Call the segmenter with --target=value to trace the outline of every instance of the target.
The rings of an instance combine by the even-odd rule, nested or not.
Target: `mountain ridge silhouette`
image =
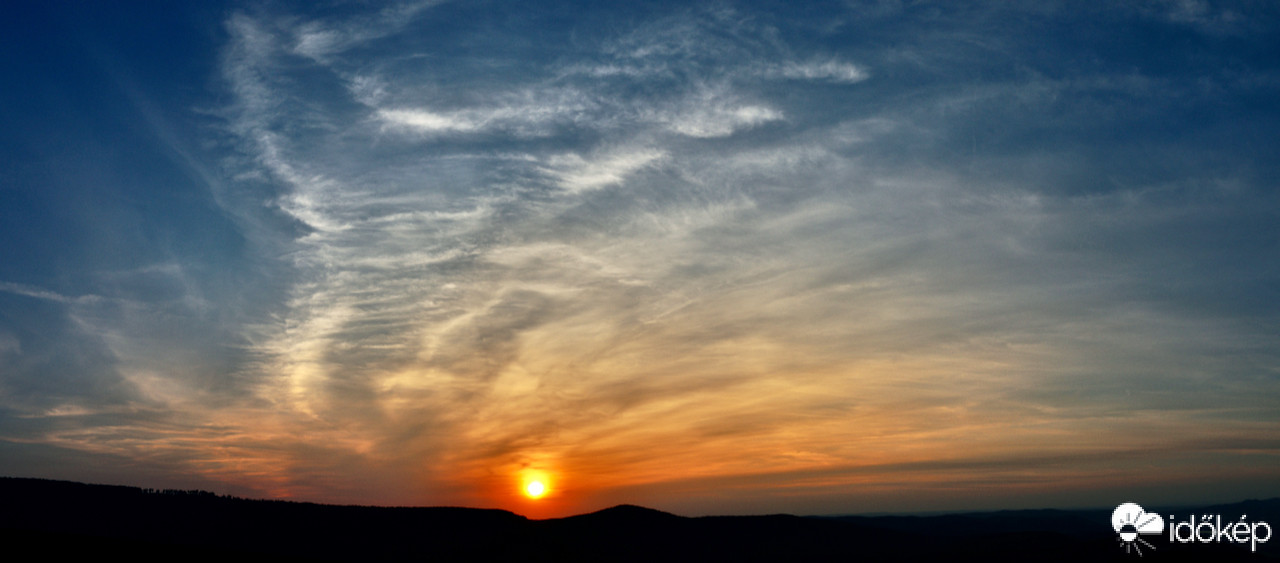
[[[458,507],[391,507],[327,505],[305,502],[243,499],[200,491],[163,490],[0,476],[0,541],[64,557],[99,557],[105,554],[127,554],[132,560],[369,561],[428,559],[435,561],[509,560],[530,561],[808,561],[1027,561],[1133,561],[1117,548],[1107,510],[1034,510],[919,516],[804,516],[786,515],[685,517],[641,506],[624,504],[570,517],[536,520],[505,510]],[[1274,548],[1252,553],[1238,546],[1169,546],[1158,551],[1159,561],[1278,561]],[[1249,506],[1249,516],[1280,524],[1280,498],[1216,506],[1226,516],[1236,517],[1233,506]]]

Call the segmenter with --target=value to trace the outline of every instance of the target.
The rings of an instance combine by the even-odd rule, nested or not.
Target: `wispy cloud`
[[[420,110],[380,110],[378,114],[380,118],[389,123],[430,132],[446,131],[473,131],[501,116],[503,112],[492,112],[487,115],[477,115],[441,114]]]
[[[94,303],[103,300],[100,296],[94,295],[68,296],[44,289],[8,282],[0,282],[0,291],[6,292],[27,297],[67,304],[86,303]]]
[[[220,65],[230,100],[224,110],[227,177],[217,202],[236,218],[276,292],[261,314],[207,323],[234,336],[237,353],[172,345],[157,333],[222,311],[180,264],[126,274],[101,299],[0,282],[0,292],[79,309],[76,316],[101,345],[83,356],[109,358],[121,399],[92,405],[63,396],[23,411],[24,422],[64,447],[177,464],[212,479],[285,497],[514,506],[508,480],[529,467],[555,473],[567,482],[555,513],[583,510],[634,492],[679,507],[678,495],[749,511],[755,498],[803,508],[862,492],[955,486],[961,498],[978,499],[992,482],[1052,467],[1053,479],[1107,479],[1099,460],[1148,448],[1174,461],[1185,444],[1231,436],[1262,448],[1248,463],[1274,456],[1260,437],[1275,429],[1274,269],[1266,268],[1277,203],[1246,157],[1209,146],[1221,129],[1172,126],[1165,116],[1207,108],[1186,77],[1091,63],[1097,53],[1055,66],[1008,47],[1026,39],[1015,33],[954,33],[946,26],[1006,29],[998,11],[888,9],[864,39],[857,14],[832,14],[841,26],[789,23],[752,7],[661,10],[647,16],[586,13],[563,28],[512,16],[500,27],[475,6],[412,4],[358,15],[232,14]],[[0,333],[0,363],[37,352],[40,342]],[[1177,479],[1192,479],[1209,463],[1181,460]],[[111,424],[80,423],[110,410]]]
[[[963,122],[946,120],[1011,95],[1032,109],[1054,103],[1054,96],[1021,94],[997,83],[974,86],[985,98],[966,102],[947,92],[868,113],[797,119],[811,110],[766,92],[769,80],[846,85],[867,81],[871,71],[837,57],[791,53],[762,31],[723,15],[637,31],[603,49],[613,60],[539,62],[511,82],[432,104],[439,89],[378,71],[376,56],[325,45],[310,31],[319,65],[341,73],[349,87],[320,95],[282,81],[256,79],[253,69],[273,68],[279,51],[254,47],[275,41],[244,31],[228,52],[227,75],[240,93],[236,126],[244,149],[283,186],[278,208],[312,229],[288,243],[297,276],[281,324],[255,348],[262,359],[257,395],[282,409],[281,424],[325,435],[340,427],[353,455],[396,467],[421,461],[456,466],[458,495],[491,495],[485,476],[539,463],[577,473],[583,487],[603,487],[603,475],[639,486],[671,478],[644,458],[661,458],[711,478],[775,467],[779,472],[876,458],[948,460],[959,444],[996,457],[1035,448],[1045,435],[1070,436],[1080,451],[1096,451],[1117,436],[1098,419],[1137,419],[1117,393],[1134,389],[1153,365],[1180,374],[1177,363],[1144,352],[1185,346],[1185,336],[1152,329],[1180,318],[1173,310],[1127,301],[1125,286],[1142,277],[1119,254],[1066,251],[1087,223],[1093,235],[1122,241],[1125,223],[1161,224],[1169,206],[1143,191],[1120,209],[1008,181],[984,184],[967,175],[911,164],[910,143],[937,143]],[[369,109],[375,128],[358,115],[311,114],[336,94]],[[761,133],[746,145],[716,144],[773,123],[800,129],[786,134]],[[1184,319],[1202,334],[1227,339],[1233,329]],[[291,134],[286,123],[315,121],[318,139]],[[1165,377],[1166,385],[1196,387],[1190,373]],[[1043,392],[1088,381],[1069,399]],[[762,61],[734,68],[734,52],[749,52]],[[644,80],[667,81],[674,89],[649,93]],[[727,66],[703,77],[706,59]],[[1213,403],[1224,408],[1237,398],[1228,392]],[[313,98],[311,105],[262,102]],[[237,15],[235,28],[260,29]],[[978,430],[992,440],[964,439]]]
[[[650,148],[635,150],[616,150],[587,159],[575,153],[551,156],[548,163],[548,169],[553,176],[557,177],[564,188],[571,192],[579,192],[621,183],[631,174],[655,163],[665,156],[664,152]]]
[[[840,83],[856,83],[867,79],[869,75],[865,69],[850,63],[833,60],[802,63],[792,62],[769,69],[765,75],[793,79],[822,80]]]
[[[738,130],[757,126],[768,122],[783,119],[781,112],[763,106],[749,105],[730,106],[708,100],[706,103],[692,105],[683,111],[659,118],[667,123],[668,127],[675,132],[693,137],[707,138],[728,136]]]
[[[292,52],[323,62],[329,57],[356,46],[391,35],[401,30],[421,12],[440,3],[444,0],[394,2],[374,14],[343,18],[316,19],[288,26],[294,37]]]
[[[420,109],[376,109],[376,116],[389,127],[398,128],[425,133],[467,133],[485,130],[494,130],[521,136],[542,136],[550,133],[547,127],[558,121],[572,121],[586,109],[582,106],[572,107],[557,105],[530,104],[521,106],[513,106],[485,109],[471,109],[443,112],[436,112]]]

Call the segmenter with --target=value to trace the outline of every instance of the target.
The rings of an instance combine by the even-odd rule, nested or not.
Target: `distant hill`
[[[1123,553],[1109,524],[1110,511],[1008,511],[934,516],[804,517],[786,515],[683,517],[630,504],[562,519],[532,520],[506,511],[442,507],[420,508],[384,508],[238,499],[197,491],[166,491],[32,479],[0,478],[0,538],[11,548],[32,547],[42,556],[85,558],[122,553],[132,560],[373,561],[385,560],[632,561],[1135,561],[1137,556]],[[1151,561],[1278,561],[1275,545],[1253,553],[1238,545],[1169,545],[1142,558]],[[1241,514],[1280,525],[1280,498],[1202,509],[1236,518]]]

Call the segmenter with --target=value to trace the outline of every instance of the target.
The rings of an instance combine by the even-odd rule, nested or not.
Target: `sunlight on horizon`
[[[681,513],[828,512],[1113,502],[1121,492],[1148,487],[1147,502],[1230,501],[1271,491],[1280,476],[1280,159],[1280,59],[1274,56],[1280,10],[1255,2],[1049,3],[860,1],[794,6],[781,2],[505,4],[427,1],[304,3],[213,0],[139,11],[101,2],[77,11],[24,2],[0,66],[5,123],[0,138],[0,472],[343,503],[481,506],[552,517],[635,503]]]
[[[532,481],[526,485],[525,492],[528,497],[535,499],[541,498],[546,492],[545,485],[540,481]]]

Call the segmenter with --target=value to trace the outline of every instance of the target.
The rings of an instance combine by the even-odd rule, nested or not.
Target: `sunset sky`
[[[0,474],[337,503],[498,507],[534,517],[563,516],[630,502],[686,515],[788,512],[810,514],[1232,501],[1280,494],[1280,3],[1257,1],[1013,2],[234,2],[18,2],[0,10]],[[521,493],[533,478],[547,486],[538,500]]]

